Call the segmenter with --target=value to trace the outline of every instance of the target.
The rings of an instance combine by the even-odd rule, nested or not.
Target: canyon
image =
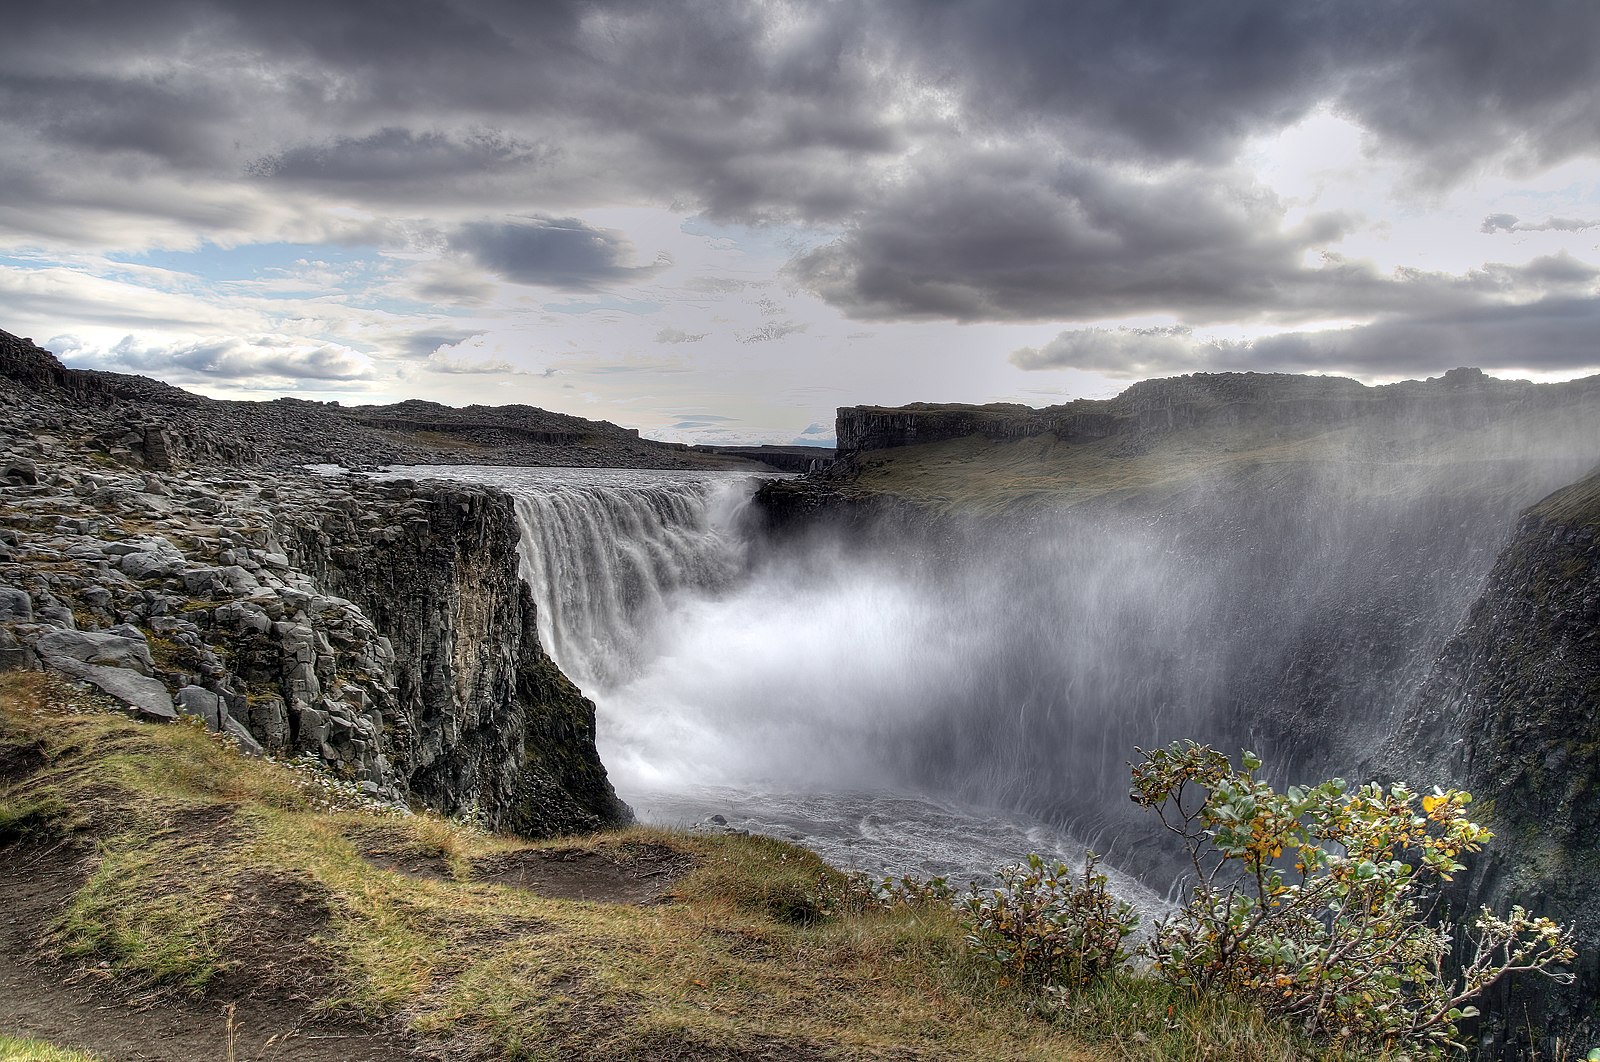
[[[1231,373],[1145,381],[1115,397],[1036,410],[1018,406],[849,407],[838,411],[838,461],[797,478],[745,479],[762,466],[524,407],[334,407],[305,402],[217,403],[141,378],[69,370],[27,341],[0,333],[0,667],[49,667],[88,683],[152,720],[191,715],[255,752],[314,761],[377,801],[415,804],[533,837],[626,822],[628,787],[643,778],[919,793],[966,807],[1005,809],[1072,832],[1161,890],[1175,867],[1125,797],[1133,750],[1187,737],[1260,753],[1285,783],[1336,774],[1468,787],[1497,837],[1449,902],[1527,905],[1580,928],[1581,983],[1565,994],[1509,988],[1484,1036],[1509,1044],[1522,1020],[1549,1037],[1590,1032],[1600,968],[1596,707],[1600,707],[1600,378],[1555,385],[1496,380],[1470,369],[1378,388],[1340,379]],[[578,466],[680,470],[676,487],[516,487],[508,468],[313,475],[310,465]]]

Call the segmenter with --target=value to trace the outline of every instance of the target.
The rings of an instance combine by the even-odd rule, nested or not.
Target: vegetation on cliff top
[[[1065,998],[1002,982],[964,944],[960,915],[950,905],[857,905],[846,879],[800,848],[760,837],[688,835],[644,828],[534,844],[484,833],[469,825],[372,806],[316,770],[243,757],[211,735],[187,725],[148,726],[96,708],[82,691],[41,673],[0,675],[0,843],[12,850],[0,874],[51,866],[62,895],[56,914],[34,927],[47,944],[32,1018],[44,1017],[67,972],[87,970],[105,995],[163,1007],[200,999],[222,1029],[219,1004],[237,999],[244,1012],[238,1058],[309,1016],[341,1030],[455,1057],[475,1052],[504,1058],[985,1058],[1258,1060],[1343,1059],[1340,1048],[1307,1044],[1253,1007],[1119,972]],[[76,1026],[70,1038],[34,1023],[27,1033],[98,1050],[93,1028]],[[35,969],[33,956],[11,955],[19,970]],[[123,1022],[124,1035],[156,1010]]]
[[[1347,421],[1251,420],[1207,424],[1154,433],[1121,434],[1098,439],[1063,439],[1048,433],[1003,442],[972,435],[935,442],[865,452],[831,471],[830,478],[861,490],[892,495],[937,511],[995,512],[1036,508],[1066,509],[1087,501],[1158,496],[1192,487],[1219,473],[1252,475],[1266,490],[1297,470],[1315,469],[1342,489],[1374,494],[1424,489],[1516,491],[1512,463],[1520,458],[1548,461],[1568,451],[1576,440],[1595,440],[1593,406],[1576,405],[1552,410],[1508,411],[1494,418],[1451,423],[1412,418],[1368,417]]]

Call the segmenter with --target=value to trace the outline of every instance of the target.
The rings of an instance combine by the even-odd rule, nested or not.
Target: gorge
[[[840,461],[801,478],[569,424],[565,441],[538,434],[536,411],[487,412],[416,426],[425,411],[239,410],[141,380],[65,370],[33,345],[0,333],[0,425],[5,431],[6,510],[0,571],[0,662],[64,669],[157,718],[189,712],[275,755],[306,755],[366,784],[370,792],[535,836],[622,822],[635,809],[703,818],[726,800],[724,820],[793,830],[808,799],[814,828],[857,829],[867,870],[972,871],[1006,844],[1091,845],[1162,893],[1175,870],[1125,796],[1133,750],[1184,737],[1260,752],[1285,783],[1338,774],[1472,787],[1500,836],[1462,891],[1461,902],[1527,903],[1581,928],[1584,982],[1570,999],[1509,1001],[1564,1031],[1583,1028],[1600,982],[1594,712],[1600,701],[1599,527],[1600,379],[1535,386],[1458,370],[1439,379],[1372,389],[1348,380],[1232,374],[1143,382],[1115,399],[1050,408],[948,407],[840,410]],[[584,438],[600,440],[576,464],[657,464],[657,468],[538,469],[482,459],[507,443],[523,463]],[[919,832],[989,828],[992,846],[916,845]],[[292,466],[315,460],[396,467],[381,475],[311,476]],[[293,423],[245,442],[220,426],[242,416]],[[426,449],[440,430],[471,444]],[[918,857],[874,863],[900,846]]]

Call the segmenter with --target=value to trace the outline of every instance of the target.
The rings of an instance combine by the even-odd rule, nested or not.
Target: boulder
[[[239,721],[224,713],[222,719],[222,732],[235,739],[238,743],[242,752],[248,755],[259,757],[265,755],[264,749],[251,732]]]
[[[39,637],[34,645],[36,652],[51,666],[67,670],[63,665],[68,662],[130,670],[144,676],[153,674],[153,664],[148,645],[142,638],[127,637],[120,633],[64,630],[52,630]],[[124,625],[124,630],[138,631]]]
[[[18,456],[10,456],[0,460],[0,481],[15,485],[37,485],[39,481],[36,465],[32,460]]]
[[[125,667],[110,667],[87,663],[70,657],[60,657],[47,660],[51,667],[89,683],[141,715],[164,722],[176,719],[177,713],[171,696],[160,681]]]
[[[180,712],[203,719],[209,730],[218,731],[223,729],[224,712],[218,695],[199,686],[189,685],[179,690],[175,698],[176,709]]]
[[[31,598],[26,591],[10,587],[0,587],[0,622],[32,622],[33,612]]]

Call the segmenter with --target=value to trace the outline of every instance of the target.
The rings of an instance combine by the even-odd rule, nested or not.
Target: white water
[[[820,547],[751,567],[737,522],[754,483],[743,473],[622,470],[432,467],[395,469],[389,474],[490,483],[513,494],[522,531],[522,570],[538,605],[540,638],[560,667],[597,703],[599,750],[619,793],[645,821],[688,826],[720,814],[731,827],[791,838],[812,847],[836,865],[876,873],[941,874],[956,880],[985,879],[994,868],[1036,851],[1075,864],[1084,846],[1041,820],[910,789],[902,778],[907,734],[923,724],[923,716],[971,684],[968,664],[994,634],[963,620],[980,603],[937,600],[892,562],[872,563]],[[1114,875],[1121,891],[1152,909],[1156,899],[1124,876]]]

